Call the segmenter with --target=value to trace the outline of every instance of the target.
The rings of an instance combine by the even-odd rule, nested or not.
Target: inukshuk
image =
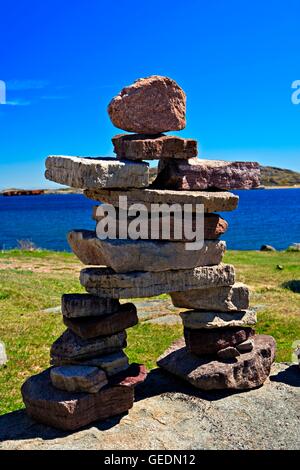
[[[249,189],[259,186],[259,165],[251,162],[226,162],[197,159],[197,141],[163,134],[172,130],[182,130],[185,126],[185,93],[175,82],[165,77],[155,76],[138,80],[124,89],[109,103],[108,112],[114,125],[133,134],[120,134],[112,139],[117,158],[85,158],[61,156],[49,156],[46,162],[46,178],[76,188],[83,188],[86,196],[92,200],[113,205],[117,212],[116,239],[100,239],[95,232],[86,230],[73,230],[68,235],[69,244],[79,259],[88,266],[81,271],[80,280],[88,294],[65,294],[62,299],[62,315],[67,329],[51,348],[51,368],[27,380],[22,388],[23,397],[28,413],[35,419],[63,429],[75,429],[94,421],[122,413],[133,405],[134,395],[133,386],[145,379],[145,368],[136,364],[129,366],[128,359],[123,350],[126,345],[126,329],[138,322],[135,306],[131,303],[120,304],[119,299],[147,297],[169,292],[175,306],[191,309],[182,313],[185,340],[178,340],[158,361],[159,366],[202,389],[251,388],[262,384],[268,376],[274,356],[275,343],[272,337],[253,334],[257,316],[249,308],[249,291],[245,285],[235,282],[234,266],[221,263],[227,245],[218,238],[225,233],[228,223],[217,213],[236,209],[239,197],[227,191],[231,189]],[[121,239],[118,223],[121,211],[120,196],[126,196],[128,205],[141,202],[147,210],[153,209],[153,204],[202,204],[204,208],[204,245],[196,250],[186,250],[186,240],[183,232],[181,239],[174,236],[176,219],[170,217],[170,232],[168,238],[160,231],[151,239],[152,232],[141,231],[138,239]],[[159,160],[157,179],[150,185],[148,160]],[[94,207],[93,217],[98,224],[103,217]],[[128,226],[132,220],[131,216],[126,219]],[[195,226],[195,213],[191,223]]]

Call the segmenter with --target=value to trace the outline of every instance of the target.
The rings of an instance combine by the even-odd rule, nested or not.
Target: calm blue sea
[[[18,240],[31,240],[40,248],[69,251],[69,247],[66,241],[66,234],[69,230],[82,228],[93,229],[95,225],[91,217],[91,210],[95,202],[88,200],[83,195],[62,195],[23,196],[15,197],[0,197],[0,249],[16,248]],[[300,242],[300,189],[281,189],[279,190],[265,190],[235,191],[240,197],[239,207],[236,211],[223,213],[223,217],[229,222],[229,229],[223,238],[227,241],[228,249],[257,250],[263,244],[271,244],[277,249],[284,249],[294,242]]]

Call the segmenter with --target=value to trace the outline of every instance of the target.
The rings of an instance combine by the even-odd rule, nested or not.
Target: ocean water
[[[30,240],[40,248],[63,251],[70,251],[66,238],[66,234],[69,230],[82,228],[89,229],[94,229],[95,223],[91,218],[91,212],[95,202],[89,200],[82,195],[75,194],[57,195],[0,197],[0,249],[7,249],[16,247],[19,240]],[[286,249],[291,243],[300,242],[300,189],[234,191],[240,198],[238,209],[232,212],[221,213],[223,217],[229,222],[229,229],[222,238],[226,240],[229,249],[252,250],[259,250],[262,244],[271,244],[277,249]]]

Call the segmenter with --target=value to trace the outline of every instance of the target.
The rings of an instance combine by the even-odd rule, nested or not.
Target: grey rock
[[[120,161],[114,158],[96,158],[68,156],[49,156],[46,160],[46,168],[45,177],[49,180],[75,188],[86,189],[117,188],[141,188],[149,185],[149,171],[148,164],[143,162]]]
[[[300,251],[300,243],[294,243],[288,247],[288,251]]]
[[[220,360],[233,359],[241,355],[237,348],[230,346],[228,347],[227,347],[218,351],[217,354],[217,355]]]
[[[249,305],[249,289],[245,284],[238,282],[233,285],[234,286],[213,287],[205,289],[195,289],[187,291],[177,292],[171,293],[171,298],[174,306],[195,309],[218,311],[222,312],[239,311],[248,309]]]
[[[260,251],[271,251],[273,252],[277,250],[273,247],[274,246],[269,245],[262,245],[260,249]]]
[[[237,208],[239,197],[229,192],[190,191],[183,191],[156,189],[149,189],[147,188],[143,190],[137,189],[127,190],[94,190],[88,189],[83,192],[89,198],[93,200],[111,204],[119,208],[119,196],[126,196],[127,200],[128,206],[136,203],[140,203],[144,204],[148,211],[151,209],[151,204],[193,204],[204,204],[204,212],[232,211]],[[193,205],[193,209],[195,212],[195,208]]]
[[[210,449],[221,450],[289,450],[300,450],[299,416],[300,412],[300,375],[298,365],[275,363],[272,368],[271,376],[262,387],[246,391],[238,391],[234,393],[216,391],[204,392],[157,369],[152,371],[145,382],[136,389],[137,400],[127,416],[123,416],[121,420],[112,418],[77,432],[67,433],[36,423],[28,417],[24,410],[20,410],[0,416],[0,450],[121,450],[194,450]]]
[[[218,240],[204,241],[203,247],[198,250],[186,250],[186,244],[181,242],[142,240],[124,240],[120,239],[110,240],[111,239],[101,240],[97,237],[95,232],[87,230],[78,230],[69,232],[68,237],[68,242],[72,250],[85,265],[108,266],[118,273],[125,273],[135,271],[145,271],[158,272],[170,270],[174,270],[191,269],[198,266],[216,265],[221,262],[226,248],[226,242]]]
[[[3,365],[5,365],[8,360],[6,352],[5,344],[1,341],[0,342],[0,366]]]
[[[86,317],[93,316],[101,316],[114,313],[118,311],[120,307],[120,303],[118,300],[105,298],[89,294],[64,294],[62,297],[61,309],[63,316],[70,318]]]
[[[249,339],[241,343],[236,346],[237,350],[241,352],[247,352],[252,351],[254,346],[254,342],[253,339]]]
[[[129,366],[129,361],[127,355],[122,351],[118,351],[118,352],[110,354],[95,357],[82,360],[78,359],[78,360],[72,358],[70,359],[58,357],[51,358],[51,365],[61,366],[70,364],[87,366],[96,367],[104,370],[108,377],[109,377],[126,370]]]
[[[182,319],[185,328],[196,329],[213,329],[218,328],[237,327],[254,326],[257,321],[257,316],[255,311],[250,310],[231,313],[204,311],[190,310],[192,311],[181,312],[180,315]]]
[[[103,297],[116,298],[150,297],[169,292],[187,289],[198,288],[204,288],[212,286],[233,285],[235,281],[235,273],[233,265],[220,264],[215,266],[210,266],[198,267],[191,270],[168,271],[156,272],[136,272],[125,274],[115,273],[109,268],[86,268],[81,271],[80,276],[80,281],[87,291],[93,294],[97,294]]]
[[[50,369],[50,377],[53,386],[61,390],[65,390],[71,392],[81,392],[96,393],[108,383],[105,372],[96,367],[77,365],[68,365],[66,366],[54,367]]]
[[[180,317],[177,315],[165,315],[154,318],[145,321],[144,323],[146,324],[150,324],[169,325],[173,325],[180,324],[181,322]]]
[[[229,389],[249,389],[257,387],[263,384],[269,375],[272,364],[274,360],[276,346],[275,341],[271,336],[261,335],[254,336],[254,347],[252,351],[241,355],[231,362],[220,362],[207,357],[198,357],[192,354],[188,353],[183,339],[178,340],[173,343],[168,350],[159,357],[157,364],[168,372],[173,374],[187,381],[195,387],[204,390]]]
[[[100,337],[86,340],[81,338],[69,330],[66,330],[52,345],[50,353],[52,359],[56,358],[67,359],[77,359],[75,360],[91,358],[99,355],[110,354],[126,347],[126,331],[105,337]]]

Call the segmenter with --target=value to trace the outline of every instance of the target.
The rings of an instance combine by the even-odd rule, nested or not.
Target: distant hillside
[[[291,170],[274,167],[268,166],[261,166],[261,184],[264,186],[289,186],[300,185],[300,173]]]

